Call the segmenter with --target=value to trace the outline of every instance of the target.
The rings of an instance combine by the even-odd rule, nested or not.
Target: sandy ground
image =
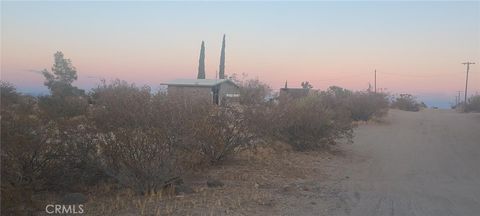
[[[335,209],[329,209],[328,215],[430,215],[434,216],[449,215],[480,215],[480,114],[462,114],[444,110],[426,110],[416,113],[395,110],[391,110],[385,123],[377,124],[361,125],[357,130],[354,144],[350,146],[342,146],[344,157],[338,157],[329,164],[331,184],[338,191]]]

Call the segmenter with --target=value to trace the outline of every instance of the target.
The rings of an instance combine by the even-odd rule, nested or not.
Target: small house
[[[280,98],[284,98],[295,99],[305,97],[309,94],[309,88],[281,88],[280,91]]]
[[[173,96],[177,96],[181,95],[190,96],[195,98],[208,100],[215,104],[219,105],[227,103],[233,101],[238,101],[240,94],[239,87],[235,83],[228,79],[176,79],[171,81],[163,83],[161,84],[168,86],[167,90],[167,94]]]

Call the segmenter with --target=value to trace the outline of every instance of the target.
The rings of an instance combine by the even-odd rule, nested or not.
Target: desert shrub
[[[241,108],[240,107],[226,106],[221,107],[211,107],[210,112],[198,119],[194,124],[194,137],[197,142],[198,149],[208,160],[211,164],[215,164],[224,160],[240,150],[244,147],[251,145],[255,137],[255,133],[251,132],[248,122],[245,118]]]
[[[84,95],[67,96],[51,95],[43,96],[38,98],[38,105],[41,110],[43,115],[46,115],[46,118],[53,120],[55,119],[62,118],[64,119],[71,118],[78,116],[85,115],[88,109],[88,98]]]
[[[480,95],[477,95],[473,96],[468,99],[468,102],[465,106],[464,104],[465,108],[464,110],[467,112],[480,112]]]
[[[3,81],[0,81],[0,92],[1,104],[2,108],[5,107],[18,103],[18,102],[20,99],[20,94],[18,93],[17,92],[15,87],[11,83]]]
[[[350,110],[351,108],[350,103],[350,99],[354,93],[353,91],[336,86],[332,86],[327,89],[327,90],[314,93],[320,97],[322,102],[327,108],[335,110],[337,113],[341,113],[343,115],[351,116],[351,112]]]
[[[242,146],[247,144],[250,137],[241,110],[233,107],[223,107],[215,106],[208,101],[186,95],[166,95],[162,93],[151,94],[149,87],[137,87],[121,81],[116,81],[111,84],[104,84],[93,91],[92,96],[93,107],[92,117],[99,133],[101,133],[100,142],[101,154],[104,158],[105,171],[119,182],[140,192],[145,192],[161,189],[169,179],[182,175],[186,169],[198,163],[206,163],[213,164],[223,160],[235,153]]]
[[[91,96],[93,105],[92,114],[93,120],[97,128],[101,132],[108,132],[119,127],[130,128],[142,127],[147,124],[154,122],[151,115],[151,91],[148,86],[138,87],[124,81],[116,80],[109,84],[103,83],[98,87],[92,90]]]
[[[37,105],[37,99],[16,93],[18,97],[14,100],[6,98],[2,98],[2,149],[9,160],[10,167],[20,166],[24,171],[16,171],[16,173],[22,173],[20,179],[27,181],[33,181],[39,178],[46,180],[51,178],[48,184],[57,185],[64,181],[66,185],[73,182],[65,181],[64,177],[69,176],[82,166],[81,165],[72,163],[90,161],[88,154],[95,151],[94,146],[89,137],[90,133],[85,116],[80,116],[56,121],[49,119],[49,115],[45,115],[44,110]],[[35,188],[40,187],[37,184]]]
[[[429,107],[422,101],[419,103],[419,107],[422,109],[426,109]]]
[[[253,133],[257,142],[270,142],[274,141],[275,126],[277,119],[279,113],[281,113],[277,103],[273,102],[264,103],[253,105],[242,106],[242,111],[245,122],[248,126],[250,133]]]
[[[275,118],[274,113],[274,109],[277,105],[276,101],[274,100],[275,96],[270,86],[257,79],[245,79],[236,81],[240,87],[240,106],[244,123],[249,125],[250,133],[255,135],[257,142],[265,141],[270,142],[272,141],[273,130],[273,126]]]
[[[240,103],[246,105],[256,105],[265,103],[267,99],[272,93],[272,89],[266,84],[257,79],[248,79],[250,80],[246,80],[238,82],[240,87]]]
[[[93,141],[92,128],[85,115],[88,107],[87,99],[83,91],[70,84],[76,79],[76,71],[68,60],[63,59],[63,55],[58,51],[55,55],[55,63],[51,73],[46,70],[42,71],[46,78],[45,84],[51,91],[50,95],[37,98],[17,93],[11,85],[2,83],[2,133],[2,181],[17,191],[62,190],[69,190],[81,184],[96,181],[96,147]]]
[[[326,105],[323,99],[323,95],[311,95],[309,96],[290,101],[277,106],[273,113],[276,118],[276,122],[272,123],[275,136],[280,139],[290,144],[295,150],[310,150],[325,147],[329,144],[334,144],[336,139],[343,138],[351,138],[352,134],[352,125],[348,112],[338,112]]]
[[[245,147],[251,146],[252,140],[256,138],[258,133],[253,133],[248,120],[246,117],[246,112],[250,106],[255,107],[257,103],[249,103],[249,105],[227,104],[220,106],[213,105],[210,101],[197,98],[187,95],[167,95],[158,94],[154,96],[154,106],[163,108],[156,108],[155,110],[163,110],[161,113],[157,112],[158,116],[169,116],[168,121],[170,137],[175,138],[178,142],[176,143],[177,155],[182,155],[182,159],[179,163],[184,164],[188,161],[187,165],[203,164],[214,165],[231,157],[240,150]],[[194,162],[191,158],[195,158]],[[188,160],[183,159],[188,157]],[[264,103],[259,101],[258,103]]]
[[[331,86],[324,92],[326,93],[333,96],[338,102],[342,102],[350,97],[354,94],[354,92],[350,90],[337,86]]]
[[[104,164],[104,169],[107,174],[125,186],[131,187],[140,192],[147,192],[151,190],[158,190],[166,180],[174,175],[175,167],[173,163],[175,160],[173,145],[167,131],[168,129],[167,122],[154,118],[151,93],[149,87],[138,87],[118,80],[110,84],[104,84],[93,90],[92,99],[94,106],[92,113],[92,119],[99,133],[99,145],[101,154]]]
[[[2,85],[1,112],[1,131],[2,143],[1,147],[2,169],[2,191],[8,191],[9,197],[1,200],[7,202],[11,201],[15,204],[29,203],[30,198],[25,195],[42,190],[68,190],[80,184],[91,182],[96,178],[96,154],[96,149],[91,137],[91,132],[85,116],[80,116],[68,118],[52,119],[39,104],[36,98],[19,94],[9,85]],[[16,202],[14,197],[21,196],[24,202]]]
[[[343,110],[340,112],[345,112],[345,108],[350,112],[350,116],[353,120],[358,121],[366,121],[374,117],[381,117],[385,115],[388,111],[389,101],[386,94],[380,93],[376,93],[368,91],[359,91],[355,92],[336,86],[330,86],[326,91],[322,92],[323,98],[324,103],[333,109],[338,110]]]
[[[158,128],[143,129],[127,128],[119,128],[101,136],[101,150],[105,165],[105,172],[110,176],[114,178],[121,184],[127,187],[130,187],[141,193],[160,190],[168,180],[176,175],[175,170],[175,151],[162,129]]]
[[[400,96],[395,98],[392,103],[390,107],[395,108],[406,111],[412,111],[416,112],[420,110],[421,106],[421,104],[420,103],[416,101],[415,97],[409,94],[400,94]]]
[[[381,117],[385,115],[388,111],[389,101],[386,94],[381,93],[367,92],[356,92],[349,97],[348,107],[351,113],[351,118],[356,121],[366,121],[374,117]]]
[[[54,160],[55,164],[54,170],[50,170],[45,177],[46,181],[45,185],[47,189],[66,190],[77,190],[87,185],[93,185],[101,181],[105,177],[100,167],[100,163],[97,143],[98,135],[93,125],[86,116],[77,116],[71,118],[53,121],[49,121],[50,131],[46,134],[48,143],[55,152],[52,156]]]
[[[15,88],[10,84],[2,82],[1,87],[1,161],[1,183],[2,197],[1,201],[2,209],[2,215],[7,214],[12,214],[18,210],[19,203],[24,203],[28,209],[32,207],[31,195],[23,196],[26,194],[31,194],[37,185],[41,185],[38,177],[43,171],[42,167],[48,164],[43,158],[48,154],[48,150],[41,147],[46,144],[44,137],[37,136],[37,131],[42,125],[41,121],[34,115],[36,111],[33,106],[35,102],[32,98],[24,96],[16,92]]]
[[[48,159],[45,157],[50,154],[50,149],[46,147],[47,143],[47,138],[42,130],[48,130],[48,125],[44,125],[44,122],[39,118],[38,111],[35,107],[36,102],[33,98],[22,95],[14,91],[8,92],[4,91],[2,85],[2,96],[1,100],[2,107],[1,114],[2,118],[1,122],[2,152],[2,184],[23,185],[27,185],[33,188],[37,184],[37,180],[42,172],[41,168],[46,166]],[[3,97],[3,94],[8,94],[8,97]]]

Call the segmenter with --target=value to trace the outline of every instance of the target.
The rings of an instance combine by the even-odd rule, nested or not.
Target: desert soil
[[[168,197],[159,195],[143,197],[118,193],[114,196],[107,191],[105,196],[90,197],[90,202],[86,204],[87,212],[93,215],[286,215],[356,215],[362,216],[389,215],[424,215],[428,216],[457,215],[467,216],[480,215],[480,114],[465,114],[444,110],[425,110],[418,112],[407,112],[391,109],[388,115],[382,122],[363,123],[355,129],[355,136],[353,144],[340,144],[330,151],[310,152],[297,152],[289,150],[287,145],[278,144],[265,148],[260,148],[253,152],[245,152],[222,165],[199,172],[185,179],[185,184],[191,186],[195,193]],[[210,179],[219,180],[225,184],[223,187],[208,187],[206,181]]]
[[[329,215],[430,215],[434,216],[449,215],[460,215],[469,216],[480,215],[480,114],[463,114],[445,110],[424,110],[418,113],[391,110],[384,124],[369,124],[360,126],[357,130],[353,145],[342,147],[345,157],[337,157],[329,164],[335,168],[330,170],[330,177],[333,184],[344,176],[336,188],[339,192],[337,196],[338,208],[329,210]],[[309,214],[314,212],[304,212]]]

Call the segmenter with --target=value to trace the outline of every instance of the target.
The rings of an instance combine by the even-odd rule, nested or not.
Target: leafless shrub
[[[138,87],[117,80],[111,84],[104,84],[95,89],[92,97],[94,105],[92,116],[99,133],[99,143],[101,155],[104,160],[105,172],[123,185],[134,188],[139,192],[148,192],[152,190],[159,190],[167,179],[175,175],[175,146],[177,141],[174,135],[169,134],[168,119],[167,112],[162,116],[156,115],[157,110],[164,107],[153,107],[152,96],[148,87]]]
[[[333,109],[338,110],[342,112],[348,111],[353,121],[365,121],[369,120],[374,117],[381,117],[385,115],[388,111],[389,101],[387,95],[383,93],[376,93],[368,91],[358,91],[354,92],[337,86],[332,86],[325,91],[321,92],[323,99],[324,103]]]
[[[138,192],[144,193],[154,191],[159,191],[164,185],[167,180],[175,176],[175,165],[176,157],[173,146],[168,142],[164,132],[160,128],[142,129],[134,129],[120,128],[100,137],[102,138],[101,147],[102,155],[105,161],[105,170],[107,174],[113,177],[123,185],[134,189]]]
[[[44,159],[49,152],[48,148],[43,148],[46,144],[45,137],[37,136],[37,130],[42,127],[42,123],[35,114],[34,105],[35,101],[28,97],[25,97],[16,92],[14,87],[2,82],[1,91],[2,95],[1,100],[1,137],[2,141],[1,148],[1,163],[2,215],[17,211],[18,203],[23,202],[31,207],[32,201],[30,196],[23,197],[22,195],[31,194],[37,185],[41,185],[38,180],[43,170],[42,168],[49,165]]]
[[[46,96],[42,96],[38,98],[38,105],[41,110],[43,115],[47,115],[45,117],[51,120],[55,120],[61,118],[65,119],[68,118],[72,118],[78,116],[85,115],[87,111],[88,107],[88,98],[84,95],[69,95],[65,96],[55,95],[48,95]]]
[[[232,111],[226,111],[222,108],[214,106],[211,102],[184,95],[166,95],[162,93],[151,94],[149,87],[139,87],[120,81],[116,81],[111,84],[105,84],[95,89],[92,95],[93,104],[92,115],[93,121],[99,134],[99,143],[106,173],[125,186],[133,188],[139,192],[157,191],[166,185],[169,179],[180,176],[188,169],[199,163],[218,161],[223,159],[232,152],[231,146],[236,146],[239,141],[232,138],[239,130],[238,124],[233,121]],[[231,130],[229,126],[235,126]]]
[[[83,186],[97,184],[104,176],[100,167],[100,163],[97,143],[98,137],[94,127],[86,116],[76,116],[76,117],[54,121],[49,121],[50,131],[46,131],[47,142],[56,152],[50,156],[55,164],[55,170],[49,170],[44,178],[46,179],[45,186],[49,189],[74,190]]]
[[[293,100],[278,106],[274,112],[277,119],[273,125],[275,136],[287,142],[292,145],[295,150],[306,150],[322,148],[334,143],[336,139],[343,138],[352,138],[352,126],[350,117],[348,112],[340,112],[329,107],[334,105],[325,103],[327,102],[323,100],[325,96],[320,94],[317,94]]]
[[[73,89],[71,94],[53,93],[49,96],[39,98],[29,97],[17,93],[12,85],[5,83],[1,85],[2,187],[2,206],[5,201],[18,202],[21,196],[40,190],[68,190],[82,184],[96,184],[108,176],[126,187],[130,187],[141,193],[157,191],[170,184],[170,180],[182,175],[196,165],[212,165],[228,159],[240,150],[254,145],[260,140],[272,140],[277,139],[287,142],[297,150],[318,149],[334,143],[340,138],[352,138],[352,119],[366,119],[374,115],[380,115],[384,107],[384,96],[370,93],[354,93],[338,87],[322,92],[311,91],[308,97],[288,100],[279,104],[272,100],[265,100],[272,93],[268,86],[257,80],[243,81],[240,104],[213,105],[210,101],[188,95],[167,95],[161,92],[153,94],[148,86],[139,87],[118,80],[108,84],[104,83],[87,95],[68,85],[63,87]]]
[[[395,98],[391,105],[392,108],[395,108],[406,111],[411,111],[415,112],[419,111],[421,107],[421,103],[417,102],[414,96],[413,96],[409,94],[400,94],[400,96]]]
[[[214,164],[224,160],[231,156],[243,147],[247,147],[252,144],[253,139],[255,138],[255,134],[251,132],[248,124],[240,107],[226,106],[228,107],[212,107],[209,113],[197,121],[195,123],[193,136],[198,143],[198,150],[202,152],[207,158],[211,164]]]
[[[94,154],[95,149],[88,134],[85,117],[65,118],[53,120],[45,114],[43,109],[38,106],[35,98],[19,94],[13,89],[2,85],[1,128],[2,143],[1,148],[2,170],[2,189],[8,197],[4,197],[2,192],[2,203],[12,201],[14,204],[29,203],[30,198],[25,195],[41,190],[59,190],[70,189],[81,183],[89,182],[91,175],[95,174]],[[22,197],[23,202],[16,202],[14,197]]]
[[[349,104],[348,104],[352,119],[356,121],[367,121],[374,117],[381,117],[385,115],[388,111],[389,105],[389,101],[387,95],[382,93],[366,92],[354,92],[349,99]]]
[[[272,95],[272,89],[265,83],[264,83],[257,79],[249,79],[247,80],[239,81],[240,91],[240,103],[244,105],[250,105],[248,106],[262,104],[266,102],[268,97]]]
[[[464,104],[465,108],[464,111],[467,112],[480,112],[480,95],[474,95],[468,99],[468,102],[465,106]]]

